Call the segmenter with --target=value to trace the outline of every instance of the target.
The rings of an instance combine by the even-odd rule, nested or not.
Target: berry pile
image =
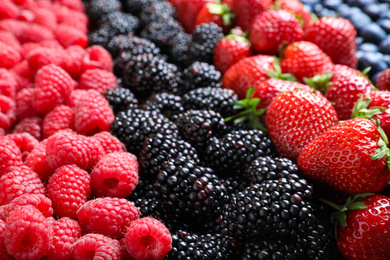
[[[228,0],[3,0],[0,15],[0,259],[338,259],[389,259],[390,194],[387,186],[390,179],[390,154],[387,137],[390,133],[390,70],[386,64],[388,44],[379,29],[387,31],[386,3],[371,1]],[[363,12],[374,22],[367,26],[349,12]],[[337,10],[342,18],[331,15]],[[321,18],[313,17],[308,11],[312,11]]]

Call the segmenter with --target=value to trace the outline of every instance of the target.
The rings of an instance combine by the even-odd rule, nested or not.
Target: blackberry
[[[172,158],[177,158],[183,156],[188,157],[197,162],[198,158],[197,151],[188,143],[183,140],[180,140],[171,136],[167,136],[160,133],[151,136],[145,141],[144,146],[140,154],[139,158],[141,173],[142,178],[150,178],[155,180],[157,175],[162,168],[165,162]]]
[[[144,6],[139,14],[139,17],[144,26],[145,25],[146,25],[156,21],[160,21],[176,17],[176,10],[172,5],[172,4],[167,1],[154,1],[149,4]]]
[[[143,147],[144,142],[147,137],[158,132],[162,133],[166,135],[171,135],[175,138],[179,138],[179,132],[177,126],[161,114],[156,111],[148,111],[140,109],[131,109],[126,111],[122,111],[117,114],[115,119],[110,128],[110,132],[126,145],[128,152],[138,155]]]
[[[137,97],[146,98],[154,93],[163,92],[168,92],[177,93],[180,84],[181,76],[176,65],[167,62],[159,57],[149,54],[140,54],[142,55],[132,56],[123,69],[123,78],[124,86],[130,89]]]
[[[96,45],[100,45],[107,49],[108,45],[108,44],[112,37],[116,36],[115,35],[110,29],[110,28],[106,26],[102,26],[97,29],[98,30],[91,31],[88,35],[89,42],[89,46]]]
[[[204,62],[200,62],[196,61],[184,70],[183,75],[183,85],[182,93],[186,93],[191,90],[199,88],[211,87],[214,88],[221,88],[221,73],[217,70],[216,70],[214,66]]]
[[[146,110],[156,110],[167,117],[173,121],[177,118],[177,115],[185,111],[183,106],[181,97],[173,94],[167,93],[157,93],[149,97],[146,101],[142,108]]]
[[[138,16],[143,9],[149,5],[156,1],[157,0],[122,0],[123,4],[123,9],[125,12],[130,13],[136,16]]]
[[[205,110],[210,109],[215,111],[221,114],[225,118],[232,115],[236,114],[237,112],[234,108],[234,102],[238,100],[238,97],[233,90],[229,89],[221,88],[208,87],[204,88],[200,88],[192,90],[183,95],[182,97],[184,108],[187,110],[191,109],[201,110]]]
[[[154,186],[155,180],[143,178],[139,178],[138,182],[135,188],[132,192],[127,198],[130,201],[135,201],[139,199],[141,200],[152,199],[154,198]]]
[[[186,260],[203,260],[207,259],[222,260],[237,259],[237,246],[234,239],[231,237],[223,236],[219,234],[212,234],[196,235],[184,230],[180,230],[172,235],[172,249],[168,254],[165,259]]]
[[[125,13],[120,11],[115,11],[117,12],[112,12],[108,14],[101,18],[99,22],[100,26],[103,26],[108,27],[111,32],[115,35],[131,33],[136,33],[140,26],[140,23],[138,18],[130,14]]]
[[[103,95],[109,103],[114,112],[114,114],[116,114],[120,111],[136,108],[138,107],[138,101],[135,97],[133,93],[128,89],[120,87],[119,87],[115,89],[110,89],[106,92]]]
[[[176,120],[176,123],[183,138],[189,142],[201,153],[209,142],[212,137],[222,137],[226,132],[226,126],[224,120],[220,114],[212,110],[189,110],[185,112],[180,114],[179,114]]]
[[[132,34],[128,34],[124,35],[118,35],[112,38],[109,42],[107,48],[113,57],[114,58],[118,57],[121,53],[125,52],[129,52],[135,55],[144,53],[148,53],[152,54],[156,56],[160,54],[160,50],[155,44],[148,40],[136,36]]]
[[[89,1],[88,7],[86,8],[87,14],[92,26],[95,26],[102,17],[113,12],[120,11],[122,7],[121,1],[117,0],[92,0],[94,1]]]
[[[222,28],[214,23],[203,23],[203,24],[196,26],[192,35],[192,41],[188,50],[186,63],[187,65],[191,64],[196,61],[207,62],[205,63],[213,64],[214,51],[217,44],[222,38],[224,36]]]
[[[227,175],[242,174],[252,161],[258,157],[263,156],[267,156],[276,157],[277,155],[273,144],[268,134],[260,130],[236,130],[238,131],[233,131],[227,134],[221,139],[214,137],[206,147],[204,156],[206,164],[216,170],[216,172],[222,175]]]
[[[184,62],[186,59],[186,54],[192,40],[192,35],[185,32],[178,32],[172,39],[172,44],[168,51],[169,60],[179,66],[181,66]]]

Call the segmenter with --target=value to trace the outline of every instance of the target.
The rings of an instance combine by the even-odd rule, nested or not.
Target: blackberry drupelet
[[[142,55],[132,56],[123,69],[123,79],[124,87],[129,88],[138,98],[146,98],[154,93],[163,92],[168,92],[177,93],[181,79],[181,74],[176,65],[169,63],[157,56],[149,54],[140,54]]]
[[[112,37],[116,36],[115,35],[110,29],[110,28],[106,26],[102,26],[95,30],[91,31],[88,35],[89,42],[89,46],[96,45],[100,45],[107,49],[108,45],[108,44]]]
[[[172,5],[172,4],[167,1],[154,1],[147,5],[144,6],[139,14],[139,17],[141,21],[144,26],[149,24],[153,22],[160,21],[160,22],[167,19],[171,19],[176,17],[176,10]]]
[[[212,110],[189,110],[185,112],[180,114],[179,114],[175,122],[178,127],[181,134],[184,140],[186,140],[194,146],[201,155],[205,148],[210,141],[211,137],[221,137],[226,133],[227,129],[224,120],[220,114]]]
[[[149,97],[146,101],[142,108],[146,110],[156,110],[165,116],[173,121],[177,118],[177,115],[185,111],[183,106],[181,97],[173,94],[167,93],[157,93]]]
[[[185,32],[178,32],[172,39],[172,43],[171,48],[168,49],[168,53],[169,59],[170,61],[178,66],[182,66],[182,65],[187,58],[186,59],[186,54],[192,40],[192,35]]]
[[[88,17],[92,26],[92,27],[96,25],[97,25],[98,21],[105,15],[109,14],[116,11],[120,11],[122,9],[122,5],[120,1],[118,0],[92,0],[94,1],[89,1],[88,6],[86,9]]]
[[[115,12],[112,12],[106,15],[99,20],[100,27],[101,26],[103,26],[108,27],[112,34],[116,35],[132,33],[136,33],[140,27],[140,23],[138,18],[130,14],[129,14],[119,11]]]
[[[196,235],[184,230],[180,230],[172,235],[172,248],[166,257],[166,259],[184,260],[203,260],[207,259],[222,260],[237,259],[237,246],[234,239],[231,237],[223,236],[219,234],[212,234]]]
[[[207,165],[215,170],[218,175],[226,175],[243,174],[245,170],[254,159],[261,156],[266,156],[276,157],[277,155],[273,144],[268,134],[260,130],[237,130],[229,133],[220,139],[214,137],[211,141],[209,145],[206,146],[204,159],[206,164]]]
[[[130,13],[136,16],[139,16],[140,12],[146,7],[159,0],[122,0],[123,5],[123,9],[125,12]]]
[[[183,95],[182,97],[184,108],[187,110],[191,109],[200,110],[205,110],[210,109],[215,111],[221,114],[225,118],[232,115],[236,114],[237,112],[234,108],[234,102],[238,100],[238,97],[233,90],[229,89],[222,88],[206,87],[192,90]]]
[[[194,89],[207,87],[220,88],[221,86],[221,73],[216,70],[214,66],[204,62],[200,62],[196,61],[184,70],[183,75],[183,88],[180,90],[183,94]]]
[[[186,62],[187,66],[191,64],[196,61],[207,62],[205,63],[213,64],[214,51],[217,44],[222,38],[224,36],[222,28],[214,23],[203,23],[203,24],[196,26],[192,35],[192,41],[190,45],[189,49],[187,53],[187,58]]]
[[[135,97],[133,93],[128,89],[120,87],[119,87],[115,89],[110,89],[106,92],[103,95],[109,103],[114,112],[116,115],[119,111],[123,111],[129,109],[137,108],[138,106],[138,101]]]
[[[135,188],[132,192],[126,199],[130,201],[135,201],[139,199],[141,200],[152,199],[154,198],[154,186],[155,180],[142,178],[139,178],[138,182]]]
[[[139,156],[140,174],[142,178],[148,178],[156,180],[157,175],[161,170],[165,162],[173,158],[173,159],[184,156],[193,159],[197,164],[198,160],[198,156],[197,152],[194,147],[186,141],[175,138],[172,136],[167,136],[160,133],[156,133],[158,134],[151,135],[145,142],[142,150]]]
[[[155,55],[155,56],[160,54],[160,50],[155,44],[148,40],[136,36],[132,34],[128,34],[124,35],[118,35],[114,37],[109,41],[107,49],[115,59],[117,57],[123,52],[127,52],[134,53],[134,55],[144,53],[149,53]],[[141,53],[140,50],[144,50]]]
[[[110,128],[110,132],[126,145],[128,152],[138,155],[142,148],[145,140],[149,136],[158,132],[167,135],[171,135],[175,138],[179,138],[179,132],[177,126],[161,114],[156,111],[148,111],[140,109],[131,109],[126,111],[122,111],[117,114],[115,119]]]

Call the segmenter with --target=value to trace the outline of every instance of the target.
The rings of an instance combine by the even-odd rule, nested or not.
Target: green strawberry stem
[[[219,2],[221,1],[217,1],[214,3],[209,3],[206,5],[208,8],[210,13],[222,16],[222,20],[224,25],[227,26],[231,25],[234,18],[235,18],[235,14],[231,12],[230,7],[226,4]]]
[[[325,94],[331,84],[330,79],[332,78],[333,74],[333,72],[326,72],[324,73],[315,75],[314,77],[310,78],[304,77],[303,79],[305,83],[314,89],[318,90],[322,93]]]
[[[374,115],[382,114],[386,109],[385,107],[376,107],[368,108],[369,104],[371,103],[371,99],[367,97],[365,99],[363,94],[359,94],[360,96],[357,102],[355,103],[352,114],[352,118],[359,118],[372,119]]]
[[[232,29],[230,33],[222,38],[225,39],[233,39],[237,41],[238,42],[247,42],[251,47],[251,44],[249,40],[248,40],[246,36],[242,36],[234,34],[234,29]]]
[[[274,60],[273,64],[274,70],[272,71],[267,72],[267,76],[268,76],[273,79],[277,79],[294,82],[298,82],[297,81],[294,75],[290,73],[282,73],[282,72],[279,59],[278,58],[274,56]]]
[[[248,127],[255,129],[259,129],[264,131],[268,131],[267,130],[263,123],[260,121],[259,116],[265,112],[265,109],[257,109],[258,103],[259,105],[260,99],[258,98],[251,98],[251,94],[254,92],[254,88],[250,87],[247,92],[245,99],[237,101],[236,100],[234,104],[234,108],[242,110],[242,111],[235,115],[225,118],[225,122],[230,122],[228,121],[234,120],[233,122],[237,124],[243,122],[247,121]]]

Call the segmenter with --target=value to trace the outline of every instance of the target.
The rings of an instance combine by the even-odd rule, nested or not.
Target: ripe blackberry
[[[182,97],[184,108],[187,110],[191,109],[200,110],[204,110],[211,109],[221,114],[225,118],[229,116],[233,115],[237,113],[234,107],[234,102],[238,100],[238,97],[233,90],[222,88],[206,87],[192,90],[183,95]]]
[[[181,93],[186,93],[194,89],[201,88],[209,87],[216,88],[221,88],[221,73],[216,70],[214,66],[204,62],[200,62],[196,61],[184,70],[183,75],[183,86],[181,89]]]
[[[116,11],[120,11],[122,7],[121,1],[117,0],[92,0],[94,1],[89,1],[88,6],[86,9],[89,18],[92,26],[96,25],[101,18],[105,15],[109,14]]]
[[[123,69],[123,82],[125,87],[130,89],[138,97],[145,98],[154,93],[163,92],[168,92],[177,93],[180,82],[180,73],[176,65],[169,63],[157,56],[149,54],[140,54],[142,55],[132,56]]]
[[[176,17],[176,10],[169,1],[154,1],[149,4],[144,6],[139,14],[139,17],[141,21],[144,26],[156,21],[160,21],[160,22],[167,19],[174,18]]]
[[[142,148],[145,140],[149,136],[158,132],[167,135],[171,135],[175,138],[179,138],[179,132],[177,126],[168,119],[156,111],[148,111],[140,109],[131,109],[126,111],[122,111],[117,114],[115,120],[111,125],[110,132],[126,145],[128,152],[138,155]]]
[[[102,95],[108,100],[108,102],[116,115],[119,111],[123,111],[129,109],[137,108],[138,106],[138,101],[130,90],[125,88],[118,88],[114,89],[110,89]]]
[[[256,158],[262,156],[277,156],[273,143],[267,134],[260,130],[237,130],[229,133],[220,139],[214,137],[206,148],[204,157],[206,164],[214,169],[218,173],[222,175],[227,175],[242,174],[247,166]]]
[[[136,16],[138,16],[143,9],[149,5],[156,1],[157,0],[122,0],[123,6],[123,8],[125,12],[130,13]]]
[[[194,260],[201,259],[214,259],[216,260],[237,259],[237,252],[235,240],[231,237],[225,236],[218,234],[210,234],[200,235],[192,234],[184,230],[180,230],[172,235],[172,247],[171,251],[167,255],[166,259]]]
[[[161,170],[165,162],[172,158],[176,158],[184,156],[193,159],[196,163],[198,160],[198,155],[196,150],[190,144],[185,141],[169,136],[159,133],[150,136],[145,142],[142,150],[139,157],[141,173],[141,178],[156,179],[156,177]]]
[[[155,55],[161,54],[159,49],[155,44],[148,40],[143,38],[138,37],[132,34],[127,34],[125,35],[117,35],[111,39],[110,40],[108,44],[108,50],[114,58],[118,57],[122,52],[133,52],[133,50],[142,48],[144,51],[143,53],[149,53]],[[142,54],[139,51],[138,54]]]
[[[89,46],[96,45],[100,45],[104,47],[105,48],[107,48],[108,44],[112,37],[116,36],[115,35],[110,29],[110,28],[106,26],[102,26],[97,29],[92,31],[88,34],[89,42]]]
[[[183,138],[193,145],[199,152],[203,152],[206,146],[210,141],[211,137],[222,137],[226,132],[226,126],[224,120],[220,114],[212,110],[189,110],[185,112],[180,114],[179,114],[176,120],[176,123]]]
[[[154,193],[153,195],[155,179],[150,179],[142,178],[140,177],[137,185],[133,191],[127,198],[128,200],[133,201],[136,205],[135,201],[139,199],[150,199],[154,198]]]
[[[130,14],[125,13],[120,11],[115,11],[117,12],[112,12],[106,15],[99,20],[99,22],[100,26],[104,26],[109,28],[114,35],[126,34],[131,33],[136,33],[140,26],[140,23],[138,18]]]
[[[186,63],[187,65],[191,64],[196,61],[207,62],[205,63],[213,64],[214,51],[217,44],[222,38],[224,36],[222,28],[214,23],[203,23],[203,24],[196,26],[193,32],[192,37],[192,41],[188,50]]]
[[[157,93],[148,98],[142,108],[146,110],[156,110],[168,118],[174,121],[177,117],[177,115],[185,111],[183,106],[181,97],[173,94],[167,93]]]
[[[178,32],[172,39],[172,43],[171,47],[168,51],[169,60],[173,63],[179,66],[183,65],[182,64],[186,59],[186,54],[192,40],[192,35],[185,32]]]

